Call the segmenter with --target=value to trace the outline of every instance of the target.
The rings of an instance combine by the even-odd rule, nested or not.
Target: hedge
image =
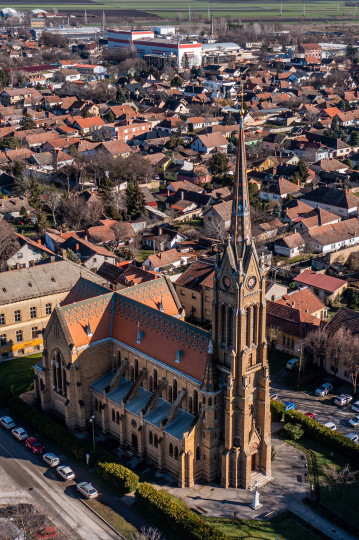
[[[96,464],[96,468],[97,472],[101,475],[103,479],[109,483],[117,490],[122,494],[129,493],[133,491],[137,488],[138,484],[139,478],[136,474],[125,467],[117,463],[109,462],[98,461]]]
[[[92,445],[87,439],[79,439],[70,431],[65,426],[60,424],[51,418],[46,414],[27,404],[19,398],[11,398],[8,402],[8,406],[12,414],[20,418],[38,433],[54,443],[63,450],[70,453],[77,459],[84,462],[86,458],[86,454],[89,454],[92,462],[105,480],[123,494],[133,491],[137,487],[138,481],[138,476],[128,469],[114,462],[115,458],[112,454],[102,449],[98,449],[95,456],[93,453]]]
[[[165,535],[171,538],[186,538],[186,540],[227,540],[228,536],[224,534],[212,526],[206,523],[203,519],[190,509],[183,503],[165,491],[155,489],[151,484],[145,483],[141,483],[138,487],[135,493],[136,502],[140,509],[145,512],[147,518],[161,529],[166,528]]]
[[[359,466],[359,446],[344,435],[336,431],[333,431],[316,421],[311,419],[304,414],[294,410],[291,410],[284,413],[284,421],[293,424],[300,424],[304,431],[305,435],[344,455]]]
[[[285,406],[282,402],[273,400],[271,400],[271,409],[272,421],[278,421],[282,420],[283,417],[285,412]]]

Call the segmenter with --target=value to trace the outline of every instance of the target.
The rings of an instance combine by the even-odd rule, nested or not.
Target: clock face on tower
[[[222,279],[222,283],[224,288],[227,290],[232,286],[232,281],[231,277],[227,274],[225,274]]]
[[[249,277],[247,281],[247,288],[251,290],[254,288],[257,282],[257,278],[253,275]]]

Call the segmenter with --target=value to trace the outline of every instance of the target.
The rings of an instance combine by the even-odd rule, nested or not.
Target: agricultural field
[[[12,7],[19,10],[27,10],[37,8],[47,9],[51,12],[55,7],[60,11],[68,12],[77,10],[100,11],[105,10],[113,15],[117,13],[119,17],[127,17],[151,18],[151,16],[160,17],[166,20],[188,20],[190,9],[192,21],[201,18],[207,21],[208,15],[216,17],[226,17],[248,21],[293,21],[298,20],[311,22],[328,21],[347,22],[359,21],[359,1],[315,0],[308,1],[300,0],[279,0],[275,2],[271,0],[246,0],[242,1],[234,0],[178,0],[174,2],[163,0],[76,0],[58,0],[51,3],[47,0],[10,0],[4,1],[0,7]]]

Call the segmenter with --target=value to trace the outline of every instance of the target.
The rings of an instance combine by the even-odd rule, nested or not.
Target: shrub
[[[271,408],[272,420],[275,421],[281,421],[285,413],[285,405],[282,403],[278,401],[271,400]]]
[[[183,503],[163,490],[158,490],[148,483],[141,483],[135,492],[136,502],[140,509],[146,513],[146,517],[162,529],[162,527],[166,527],[166,536],[173,538],[186,538],[186,540],[227,540],[227,536],[215,528],[208,524],[199,516],[191,510]]]
[[[286,423],[283,428],[285,432],[288,437],[295,441],[297,441],[303,436],[304,432],[300,424],[296,424]]]
[[[111,484],[114,488],[120,492],[120,495],[134,491],[138,485],[139,477],[134,473],[130,470],[123,466],[119,464],[111,462],[98,461],[96,464],[96,469],[98,473],[102,476],[104,480]]]
[[[351,460],[351,462],[359,465],[359,446],[344,435],[336,431],[333,431],[316,421],[297,411],[291,410],[284,413],[285,422],[288,422],[292,424],[299,424],[304,431],[305,435],[344,455]]]

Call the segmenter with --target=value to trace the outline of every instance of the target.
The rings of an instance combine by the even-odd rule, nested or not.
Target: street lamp
[[[94,426],[95,417],[93,414],[90,418],[89,422],[92,424],[92,431],[93,447],[94,455],[95,453],[95,424]]]

